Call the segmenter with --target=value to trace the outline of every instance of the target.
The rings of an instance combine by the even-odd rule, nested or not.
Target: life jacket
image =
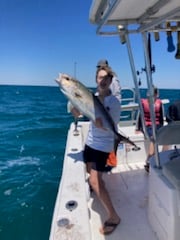
[[[148,99],[142,99],[142,104],[144,112],[144,118],[146,127],[147,126],[151,126],[152,124],[151,120],[150,111],[149,103]],[[155,121],[156,125],[157,125],[161,124],[160,119],[161,115],[161,111],[162,103],[160,99],[156,99],[154,105],[155,117]]]

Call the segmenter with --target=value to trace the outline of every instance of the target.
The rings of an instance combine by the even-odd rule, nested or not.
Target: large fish
[[[77,80],[66,74],[59,74],[59,76],[56,80],[56,81],[59,85],[61,90],[65,96],[69,99],[73,106],[79,110],[82,114],[91,120],[95,122],[97,117],[97,116],[101,118],[103,122],[103,127],[106,128],[110,129],[114,134],[116,139],[118,139],[120,143],[121,141],[130,143],[131,145],[135,146],[136,149],[139,149],[134,142],[133,142],[128,138],[124,136],[117,132],[116,127],[112,118],[106,109],[97,96],[96,96],[87,88],[82,83]]]

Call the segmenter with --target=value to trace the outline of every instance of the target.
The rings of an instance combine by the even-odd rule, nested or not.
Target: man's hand
[[[81,112],[80,114],[79,110],[74,107],[71,109],[71,111],[72,115],[76,118],[80,117],[81,116]]]

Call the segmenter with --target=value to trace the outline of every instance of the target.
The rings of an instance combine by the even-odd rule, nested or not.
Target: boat
[[[105,219],[105,213],[94,193],[89,190],[88,178],[83,160],[82,153],[89,125],[88,121],[79,120],[77,124],[71,123],[67,136],[66,147],[64,155],[64,160],[63,171],[54,209],[49,240],[99,240],[110,239],[117,240],[121,239],[126,240],[158,240],[180,240],[180,137],[180,122],[176,122],[169,124],[165,124],[161,129],[157,131],[155,125],[153,109],[153,86],[151,61],[149,52],[148,33],[153,33],[158,40],[158,33],[162,31],[170,33],[172,29],[178,33],[180,31],[179,24],[171,26],[171,24],[180,21],[180,4],[179,0],[104,0],[93,0],[90,8],[89,19],[91,23],[97,25],[96,33],[103,36],[116,35],[121,38],[121,44],[126,44],[134,83],[134,88],[130,90],[133,96],[128,99],[122,99],[122,112],[119,123],[118,130],[127,136],[139,147],[138,150],[129,144],[124,142],[119,144],[117,154],[118,162],[117,166],[103,176],[105,182],[113,203],[122,221],[110,235],[102,235],[99,230]],[[149,144],[149,138],[144,134],[135,132],[135,128],[139,111],[143,115],[141,103],[141,98],[129,35],[131,34],[142,35],[142,43],[144,50],[147,85],[150,96],[151,117],[153,122],[153,137],[155,144],[155,154],[150,160],[150,171],[148,175],[144,170],[144,165]],[[168,150],[162,151],[162,145],[167,145],[171,146]],[[180,53],[177,45],[177,60]],[[166,103],[169,101],[165,100],[162,102]]]

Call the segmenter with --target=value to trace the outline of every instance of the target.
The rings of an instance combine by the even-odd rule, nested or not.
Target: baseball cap
[[[108,66],[109,65],[107,60],[105,59],[101,59],[103,60],[99,60],[96,67],[98,68],[99,67]]]

